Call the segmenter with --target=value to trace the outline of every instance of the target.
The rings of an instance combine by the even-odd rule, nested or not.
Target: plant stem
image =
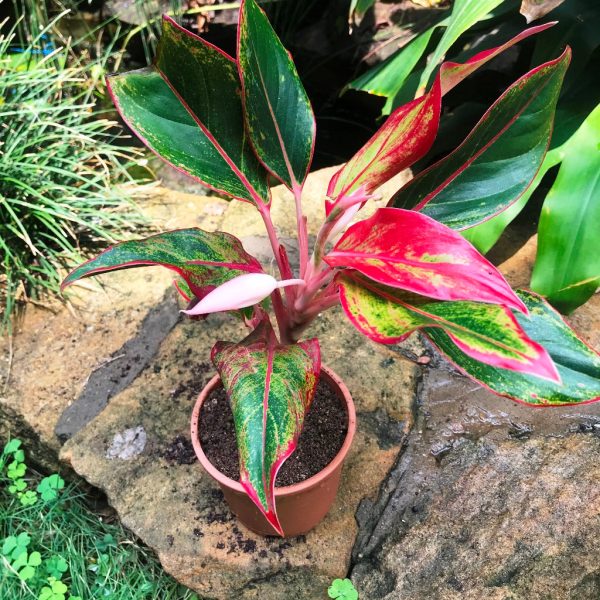
[[[293,191],[296,208],[296,216],[299,246],[300,268],[300,277],[304,278],[306,274],[306,269],[308,261],[308,242],[307,221],[302,211],[302,205],[301,201],[302,191],[302,187],[295,184],[293,187]]]
[[[283,260],[280,251],[280,245],[274,225],[271,218],[269,206],[263,203],[258,203],[257,205],[267,231],[275,259],[277,263],[281,278],[285,280],[287,272],[286,265]],[[279,330],[282,343],[289,343],[289,316],[285,306],[279,289],[275,289],[271,295],[271,298]],[[285,292],[289,302],[293,297],[292,295],[288,296],[288,294],[293,294],[292,288],[285,287]]]

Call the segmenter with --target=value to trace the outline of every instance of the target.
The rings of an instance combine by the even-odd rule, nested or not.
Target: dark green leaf
[[[301,82],[291,57],[277,36],[264,13],[254,0],[245,0],[240,10],[240,19],[238,35],[238,57],[245,109],[245,116],[251,141],[261,162],[291,190],[301,186],[309,170],[315,139],[315,121],[310,102]]]
[[[212,188],[237,198],[257,204],[269,202],[269,195],[265,172],[250,147],[244,127],[239,78],[235,61],[215,47],[177,25],[173,20],[164,16],[162,35],[155,64],[150,68],[112,76],[108,80],[108,85],[117,108],[126,122],[148,147],[173,166]]]

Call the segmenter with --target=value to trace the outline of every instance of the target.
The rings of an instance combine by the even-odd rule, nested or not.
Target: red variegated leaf
[[[361,276],[343,274],[338,279],[342,307],[349,319],[359,331],[376,342],[388,344],[400,342],[416,330],[436,328],[443,330],[457,347],[470,357],[490,365],[556,381],[560,380],[556,368],[546,350],[539,344],[528,337],[510,310],[504,306],[466,301],[440,302],[374,283]]]
[[[531,36],[541,32],[555,25],[557,22],[551,22],[529,28],[525,30],[505,43],[497,47],[482,51],[471,57],[464,63],[457,63],[449,61],[443,63],[440,69],[441,87],[442,96],[452,89],[465,78],[479,68],[515,44]]]
[[[207,232],[197,228],[191,228],[172,231],[151,236],[145,239],[126,241],[110,247],[99,255],[74,269],[64,280],[62,284],[63,289],[79,279],[111,271],[139,266],[159,265],[175,271],[187,284],[186,290],[178,287],[184,298],[191,293],[197,298],[201,298],[214,288],[233,278],[245,273],[262,273],[262,268],[259,262],[245,251],[240,241],[232,235],[222,232]]]
[[[433,143],[438,129],[441,103],[440,81],[438,77],[428,93],[396,109],[376,133],[333,177],[329,184],[327,194],[330,199],[334,200],[350,194],[362,186],[365,193],[370,193],[386,181],[424,156]],[[335,202],[329,200],[326,207],[328,215]]]
[[[527,190],[543,162],[551,136],[555,109],[564,76],[570,61],[571,52],[568,46],[560,57],[533,69],[510,86],[488,110],[463,142],[450,154],[420,173],[396,193],[390,201],[391,205],[401,208],[418,210],[457,230],[470,228],[506,210]]]
[[[343,267],[355,269],[374,281],[440,300],[468,300],[499,304],[525,311],[524,305],[515,294],[498,270],[458,233],[428,217],[417,212],[391,208],[381,208],[370,218],[359,222],[350,227],[324,259],[332,267]]]
[[[282,464],[294,452],[303,424],[305,415],[312,401],[320,372],[320,353],[318,341],[313,339],[290,345],[279,345],[268,321],[264,322],[241,343],[218,342],[212,350],[212,360],[218,370],[231,405],[235,424],[240,463],[240,482],[250,497],[278,533],[284,535],[277,516],[274,494],[277,473]]]
[[[552,382],[520,373],[484,364],[471,358],[449,340],[447,334],[439,329],[430,329],[425,333],[443,353],[450,360],[469,377],[499,395],[533,406],[552,406],[582,404],[600,401],[600,355],[592,348],[586,345],[552,307],[541,297],[526,291],[518,290],[517,293],[529,309],[529,317],[519,313],[515,315],[519,323],[529,338],[541,343],[547,350],[556,366],[561,379],[560,383]]]

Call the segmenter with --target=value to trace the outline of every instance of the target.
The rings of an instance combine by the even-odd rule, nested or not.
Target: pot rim
[[[338,469],[348,453],[356,430],[356,414],[354,404],[349,391],[341,378],[333,371],[322,364],[321,372],[339,391],[345,402],[348,421],[347,433],[341,448],[329,464],[319,472],[307,479],[292,485],[275,488],[275,498],[296,494],[316,486],[329,477],[331,473]],[[210,461],[202,449],[199,437],[199,419],[201,406],[221,381],[218,373],[204,387],[195,403],[191,420],[191,430],[192,442],[197,458],[205,470],[219,483],[239,493],[247,494],[241,483],[230,478],[219,471]]]

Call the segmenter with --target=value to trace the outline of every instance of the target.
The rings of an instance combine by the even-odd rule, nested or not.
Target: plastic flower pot
[[[355,408],[350,393],[341,379],[332,371],[326,367],[322,367],[321,376],[342,401],[346,408],[348,420],[348,430],[342,446],[332,461],[322,470],[313,476],[299,483],[289,486],[277,487],[275,493],[277,513],[286,538],[303,534],[315,527],[326,515],[334,501],[339,485],[343,462],[348,453],[356,428]],[[246,493],[240,483],[222,474],[209,460],[202,448],[199,436],[199,421],[202,405],[215,389],[222,385],[219,376],[215,375],[204,388],[198,398],[193,410],[191,422],[191,434],[193,446],[200,462],[209,475],[218,483],[230,508],[244,526],[261,535],[278,535]]]

